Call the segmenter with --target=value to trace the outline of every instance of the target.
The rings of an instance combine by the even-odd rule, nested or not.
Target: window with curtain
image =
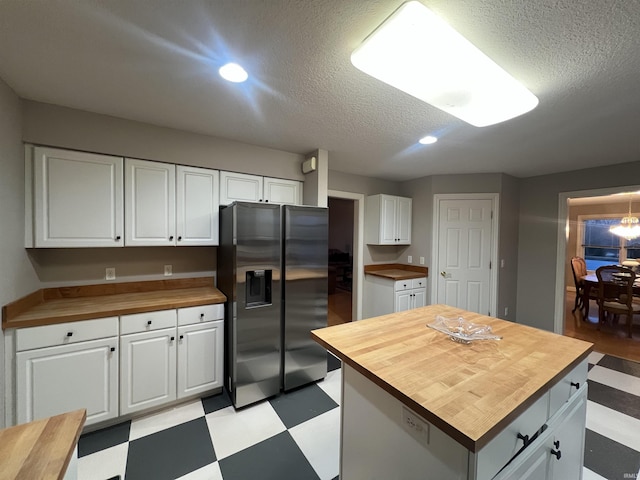
[[[610,217],[608,218],[589,218],[579,219],[582,229],[582,242],[579,246],[587,265],[587,269],[593,271],[603,265],[618,264],[626,260],[631,259],[640,261],[640,238],[631,240],[627,240],[617,236],[609,232],[609,228],[613,225],[620,223],[621,217]]]

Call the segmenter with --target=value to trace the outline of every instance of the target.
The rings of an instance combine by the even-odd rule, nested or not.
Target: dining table
[[[583,300],[585,306],[585,310],[588,316],[590,293],[592,288],[598,290],[598,279],[596,273],[590,273],[580,278],[582,279],[584,285]],[[633,286],[633,290],[634,296],[636,295],[640,296],[640,276],[636,278]]]

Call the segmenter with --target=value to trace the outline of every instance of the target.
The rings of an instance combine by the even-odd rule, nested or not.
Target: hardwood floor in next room
[[[594,343],[594,351],[634,361],[640,362],[640,319],[636,317],[632,339],[627,337],[626,319],[622,318],[619,325],[604,325],[597,331],[598,317],[598,308],[596,302],[592,299],[587,319],[583,319],[582,315],[577,309],[575,313],[572,312],[575,298],[574,292],[568,291],[565,297],[565,316],[564,335]]]
[[[352,292],[341,288],[336,288],[334,293],[328,295],[328,326],[336,325],[353,321],[352,320]]]

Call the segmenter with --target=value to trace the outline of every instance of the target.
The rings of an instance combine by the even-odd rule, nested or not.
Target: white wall
[[[22,120],[20,100],[10,88],[0,78],[0,150],[0,229],[2,236],[2,247],[0,251],[0,307],[39,288],[39,283],[24,249],[24,173],[23,150],[21,139],[21,128]],[[4,385],[4,331],[0,335],[0,385]],[[5,401],[4,392],[0,396],[0,428],[5,427]]]

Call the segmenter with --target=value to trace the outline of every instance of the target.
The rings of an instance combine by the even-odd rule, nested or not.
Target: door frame
[[[555,303],[554,316],[554,333],[560,334],[564,334],[565,310],[565,293],[566,288],[565,273],[566,251],[569,234],[569,215],[568,200],[571,198],[578,198],[602,196],[610,195],[620,193],[640,190],[640,185],[630,185],[628,186],[623,186],[585,190],[564,192],[558,193],[558,220],[557,243]]]
[[[364,241],[364,210],[365,196],[364,194],[333,190],[328,190],[327,196],[336,198],[354,200],[353,237],[353,267],[352,280],[353,284],[352,289],[352,320],[362,320],[363,287],[364,285],[363,261]]]
[[[478,193],[474,194],[433,194],[433,226],[432,249],[432,264],[437,267],[439,244],[440,201],[445,200],[470,200],[474,199],[485,200],[491,200],[492,204],[492,210],[490,258],[491,265],[490,274],[490,299],[489,303],[490,315],[498,317],[497,307],[498,275],[499,213],[499,193]],[[437,269],[434,269],[434,273],[430,276],[431,280],[431,304],[436,304],[438,296],[438,274]]]

